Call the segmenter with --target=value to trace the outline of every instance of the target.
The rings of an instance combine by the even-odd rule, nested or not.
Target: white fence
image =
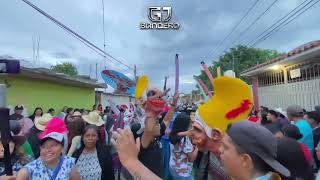
[[[259,87],[258,91],[259,101],[259,105],[264,106],[271,108],[275,108],[280,107],[284,110],[290,105],[295,104],[300,105],[308,111],[314,110],[315,105],[320,105],[320,79],[314,79],[316,80],[311,80],[292,83],[278,85],[263,87]]]

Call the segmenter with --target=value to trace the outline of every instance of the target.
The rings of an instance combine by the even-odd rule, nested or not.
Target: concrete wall
[[[110,106],[108,102],[107,103],[107,99],[112,98],[112,99],[117,105],[121,105],[125,104],[126,105],[130,103],[128,102],[134,102],[134,98],[127,96],[116,95],[108,94],[103,94],[105,93],[101,94],[101,103],[104,109],[106,106]]]
[[[259,104],[263,106],[266,106],[271,108],[275,108],[280,107],[284,110],[290,105],[295,104],[300,105],[308,111],[314,110],[315,105],[320,105],[320,79],[316,79],[314,80],[304,81],[292,83],[277,85],[273,86],[261,87],[258,88]]]
[[[92,106],[95,102],[95,95],[94,88],[89,88],[72,86],[64,84],[59,84],[55,82],[25,78],[23,77],[7,77],[7,82],[9,86],[7,89],[7,105],[15,107],[14,106],[18,104],[22,104],[26,106],[30,115],[33,112],[34,108],[40,106],[46,113],[49,108],[54,108],[57,114],[60,112],[63,106],[68,106],[78,108],[86,108],[91,110]]]

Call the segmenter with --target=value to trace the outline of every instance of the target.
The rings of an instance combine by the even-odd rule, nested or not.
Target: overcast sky
[[[194,89],[195,85],[191,75],[200,73],[200,62],[204,60],[209,66],[212,62],[214,57],[221,54],[224,48],[230,47],[230,43],[261,13],[271,4],[274,0],[261,0],[253,10],[224,44],[217,54],[206,57],[231,30],[247,10],[256,0],[204,0],[200,1],[184,0],[137,0],[131,1],[105,0],[106,51],[118,59],[132,67],[136,64],[138,71],[138,75],[144,74],[148,75],[152,85],[162,87],[164,77],[169,75],[169,86],[173,88],[174,80],[174,57],[177,52],[180,56],[180,66],[181,72],[180,89],[187,93]],[[35,62],[37,66],[49,67],[57,63],[66,61],[75,63],[80,73],[84,75],[89,75],[92,64],[91,77],[95,77],[95,64],[98,63],[98,77],[105,65],[103,58],[61,29],[53,23],[20,0],[0,0],[0,56],[5,55],[26,60],[33,64],[33,37],[40,37],[39,62]],[[103,49],[102,12],[102,5],[101,0],[29,0],[34,4],[98,46]],[[285,52],[289,51],[307,42],[319,39],[319,33],[320,25],[319,20],[320,2],[287,26],[260,44],[256,47],[273,49]],[[237,42],[245,44],[262,32],[281,17],[293,9],[305,0],[280,0]],[[179,30],[139,30],[139,22],[148,22],[147,13],[148,6],[172,6],[173,12],[173,22],[178,22],[181,26]],[[126,67],[116,63],[108,61],[106,64],[107,68],[121,71],[132,77],[133,71],[125,72]]]

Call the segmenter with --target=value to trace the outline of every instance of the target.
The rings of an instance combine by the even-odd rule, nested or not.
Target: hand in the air
[[[115,134],[115,138],[117,139],[111,139],[111,143],[116,147],[121,163],[126,167],[131,163],[138,161],[138,156],[140,149],[140,138],[137,138],[135,141],[131,131],[127,129],[117,129],[117,133]]]

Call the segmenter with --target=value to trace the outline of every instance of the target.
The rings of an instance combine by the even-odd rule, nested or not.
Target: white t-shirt
[[[189,138],[187,137],[186,137],[181,140],[180,144],[174,145],[170,143],[170,149],[171,153],[170,160],[170,167],[180,176],[184,177],[188,177],[192,175],[192,170],[193,162],[189,162],[187,154],[192,152],[193,150],[193,146]]]

